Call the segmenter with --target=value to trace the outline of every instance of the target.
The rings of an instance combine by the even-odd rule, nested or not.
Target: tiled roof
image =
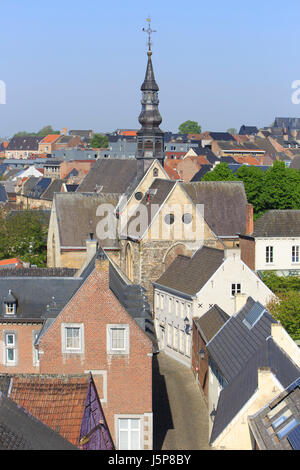
[[[247,199],[244,186],[242,182],[232,181],[195,181],[197,182],[180,183],[195,204],[204,204],[204,219],[215,234],[219,236],[234,236],[245,231],[246,225],[246,213]]]
[[[42,139],[42,137],[36,136],[25,136],[23,137],[14,137],[12,138],[7,146],[6,150],[38,150],[38,147],[39,143]]]
[[[300,237],[300,210],[269,210],[254,222],[254,230],[252,234],[253,237]]]
[[[276,322],[271,315],[259,302],[255,302],[250,296],[244,307],[235,315],[231,316],[224,326],[207,344],[207,348],[212,359],[227,382],[231,381],[244,368],[245,364],[271,333],[271,324]],[[245,324],[244,320],[248,312],[252,311],[252,307],[261,308],[261,315],[259,319],[251,329]]]
[[[60,137],[60,134],[50,134],[48,135],[41,140],[40,143],[43,144],[52,143]]]
[[[13,379],[11,391],[9,396],[13,401],[27,410],[34,416],[70,442],[75,445],[78,445],[80,435],[80,431],[89,385],[89,375],[49,375],[25,374],[23,375],[15,375]]]
[[[0,260],[0,266],[18,265],[20,263],[20,259],[18,258],[14,258],[10,259]],[[10,271],[11,273],[11,268]]]
[[[203,315],[198,319],[195,320],[195,323],[201,334],[206,343],[212,339],[212,338],[226,322],[230,317],[217,305],[215,305],[211,308]]]
[[[224,251],[204,246],[200,249],[191,257],[180,255],[174,260],[158,280],[153,284],[155,285],[169,288],[188,295],[196,295],[216,271],[222,264],[224,259]]]
[[[58,450],[76,450],[77,448],[61,436],[25,410],[4,395],[0,395],[0,450],[49,450],[53,451]]]

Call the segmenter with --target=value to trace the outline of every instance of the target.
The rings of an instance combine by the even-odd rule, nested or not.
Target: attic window
[[[265,312],[265,308],[261,305],[259,304],[255,304],[249,311],[246,315],[243,321],[243,323],[249,328],[247,329],[252,329],[255,325],[260,319],[264,313]]]
[[[138,201],[142,199],[143,195],[143,193],[141,192],[136,192],[135,195],[136,200],[138,200]]]
[[[6,303],[6,314],[12,315],[15,314],[15,303]]]
[[[174,214],[167,214],[164,219],[166,224],[171,225],[174,223],[175,217],[174,219]]]

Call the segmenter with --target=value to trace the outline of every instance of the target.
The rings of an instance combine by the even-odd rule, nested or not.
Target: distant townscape
[[[275,117],[272,124],[259,129],[254,122],[240,124],[240,129],[203,130],[197,121],[179,119],[178,134],[163,129],[149,38],[145,78],[141,88],[142,98],[138,129],[119,128],[110,133],[97,129],[54,130],[49,124],[37,132],[21,132],[0,142],[0,396],[0,449],[40,450],[300,450],[300,118]]]

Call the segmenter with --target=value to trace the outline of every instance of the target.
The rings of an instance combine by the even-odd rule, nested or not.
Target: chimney
[[[271,379],[272,374],[271,369],[270,367],[259,367],[258,370],[258,391],[264,394],[264,393],[268,393],[269,388],[270,390],[270,385],[272,378]]]
[[[86,242],[86,265],[90,264],[89,263],[95,255],[97,251],[98,246],[98,242],[97,239],[93,239],[93,233],[90,233],[90,239],[87,239]]]
[[[247,298],[247,294],[239,293],[237,294],[235,294],[235,313],[239,312],[244,306],[246,304]]]
[[[253,213],[253,205],[249,204],[247,204],[246,207],[246,235],[250,235],[252,234],[254,230]]]

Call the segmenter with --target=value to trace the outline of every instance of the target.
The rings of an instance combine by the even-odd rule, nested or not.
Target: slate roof
[[[234,141],[234,139],[233,135],[227,132],[209,132],[209,136],[210,135],[212,139],[220,141]]]
[[[0,450],[74,450],[78,450],[75,446],[33,416],[10,399],[0,394]]]
[[[29,193],[29,197],[35,199],[40,199],[43,195],[44,193],[50,185],[52,181],[51,178],[45,178],[43,177],[39,179],[36,185],[34,185]]]
[[[180,183],[195,204],[204,204],[204,219],[215,234],[219,236],[235,236],[239,233],[245,232],[246,224],[246,214],[247,198],[243,183],[234,181],[202,181],[198,182]]]
[[[271,337],[266,337],[261,343],[257,349],[249,356],[249,360],[245,363],[239,374],[228,384],[222,390],[220,394],[212,431],[209,444],[213,444],[217,437],[221,434],[236,415],[253,395],[257,389],[258,383],[258,368],[263,367],[269,367],[283,387],[287,387],[298,378],[300,374],[300,370],[290,359],[282,349],[280,349]],[[229,320],[221,331],[223,331],[231,320]]]
[[[63,184],[63,180],[59,179],[54,179],[47,188],[45,192],[43,193],[42,198],[44,200],[52,201],[55,193],[59,193],[61,190]]]
[[[254,415],[247,418],[252,432],[258,445],[260,450],[300,450],[300,378],[298,378],[295,382],[274,399],[273,399],[265,406]],[[299,424],[292,430],[281,438],[278,438],[277,433],[283,429],[286,425],[290,423],[294,418]],[[281,424],[273,423],[279,418],[284,414],[287,419]],[[297,434],[297,439],[293,439],[295,434]],[[287,416],[291,413],[290,417]]]
[[[102,204],[108,204],[115,208],[119,200],[119,194],[103,193],[105,194],[73,192],[74,193],[56,193],[54,198],[60,238],[60,243],[62,247],[86,247],[86,241],[89,237],[89,233],[93,233],[97,237],[96,228],[98,223],[101,219],[97,214],[98,207]],[[111,248],[118,248],[119,246],[117,239],[105,239],[99,240],[100,246]]]
[[[203,164],[205,165],[202,165],[200,170],[195,174],[191,180],[191,182],[201,181],[202,179],[205,175],[207,173],[213,169],[213,165],[209,164],[210,165]]]
[[[246,363],[255,353],[265,341],[267,337],[271,335],[271,324],[276,322],[271,315],[259,302],[255,302],[250,296],[244,307],[236,314],[230,317],[223,327],[206,345],[207,349],[212,360],[220,371],[226,382],[232,381],[240,372],[244,368]],[[251,330],[244,322],[245,316],[254,306],[261,308],[262,315]]]
[[[253,237],[300,237],[300,210],[269,210],[260,217],[254,222],[254,230],[252,234]]]
[[[38,136],[25,136],[21,137],[13,137],[8,144],[6,150],[38,150],[38,147],[39,143],[42,139],[42,137]]]
[[[222,264],[224,260],[224,251],[204,246],[195,252],[192,257],[180,255],[174,260],[158,280],[154,283],[154,286],[164,287],[192,296],[196,295],[202,288],[210,278]]]
[[[73,277],[77,271],[77,269],[69,268],[34,268],[36,267],[24,268],[25,267],[20,268],[8,267],[5,266],[0,268],[0,277]],[[21,262],[17,258],[13,265],[14,267],[17,262]],[[1,260],[0,263],[1,266]]]
[[[62,308],[74,294],[82,282],[82,278],[64,277],[40,277],[20,276],[18,272],[18,276],[10,275],[6,277],[1,277],[0,288],[0,318],[5,320],[5,310],[3,300],[7,295],[10,289],[17,300],[16,316],[13,318],[11,314],[8,321],[37,320],[42,321],[48,305],[52,305],[54,303]]]
[[[95,162],[75,192],[95,192],[101,187],[101,193],[117,193],[122,194],[126,192],[128,188],[136,178],[137,174],[137,159],[107,159],[103,158],[95,161]]]
[[[257,134],[258,132],[258,128],[255,126],[248,126],[242,125],[239,132],[239,135],[250,135]]]
[[[8,199],[7,196],[7,194],[4,186],[0,183],[0,203],[6,203]]]
[[[76,375],[17,374],[12,377],[12,383],[9,396],[13,401],[27,410],[34,416],[70,442],[75,445],[79,444],[80,431],[89,385],[89,375],[80,374]]]
[[[199,319],[195,319],[195,324],[205,342],[209,342],[226,322],[230,317],[230,316],[221,309],[218,305],[215,305],[211,308],[203,315]]]
[[[296,129],[300,129],[300,118],[291,118],[281,117],[277,117],[275,118],[274,127],[276,128],[280,127],[278,128]]]
[[[38,182],[40,178],[32,176],[31,176],[23,183],[22,190],[21,194],[28,197],[31,192],[31,191]]]

